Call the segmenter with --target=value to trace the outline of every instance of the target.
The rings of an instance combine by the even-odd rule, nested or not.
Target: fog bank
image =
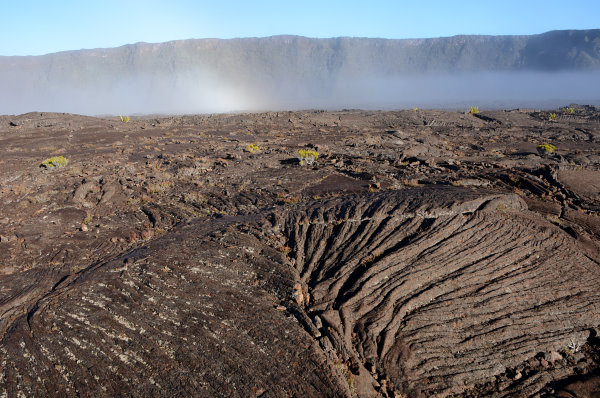
[[[43,82],[28,80],[26,72],[0,77],[0,114],[18,114],[33,111],[65,112],[89,115],[112,114],[171,114],[279,110],[318,109],[333,110],[347,108],[376,109],[435,108],[450,109],[463,109],[473,105],[488,109],[527,107],[547,109],[572,103],[600,105],[600,72],[492,72],[461,74],[429,74],[398,76],[349,75],[315,79],[294,77],[272,78],[268,76],[242,77],[223,76],[216,72],[195,70],[184,73],[159,75],[142,73],[108,81],[88,79],[66,79]]]

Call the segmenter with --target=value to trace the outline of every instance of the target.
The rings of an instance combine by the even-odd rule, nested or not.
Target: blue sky
[[[2,22],[0,26],[0,55],[38,55],[53,52],[86,48],[113,47],[142,41],[155,42],[193,38],[214,38],[259,37],[281,34],[290,34],[314,37],[329,37],[348,36],[394,38],[419,38],[449,36],[460,34],[534,34],[557,29],[587,29],[600,28],[600,0],[569,0],[437,1],[349,0],[259,1],[129,0],[101,0],[53,1],[30,0],[2,1]]]

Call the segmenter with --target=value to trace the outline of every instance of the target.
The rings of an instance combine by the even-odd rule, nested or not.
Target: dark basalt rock
[[[600,323],[599,265],[581,253],[572,237],[529,211],[519,196],[444,187],[415,189],[329,200],[261,216],[253,220],[234,218],[180,227],[145,247],[63,278],[54,284],[18,292],[3,304],[5,308],[20,306],[29,311],[12,319],[4,312],[0,358],[5,370],[0,382],[10,394],[55,395],[88,394],[244,396],[258,390],[274,397],[290,392],[304,396],[337,396],[350,394],[344,379],[334,366],[336,360],[346,362],[360,394],[401,392],[413,396],[460,394],[527,361],[537,353],[564,350],[575,337],[577,344],[585,344],[588,329]],[[291,251],[288,259],[267,243],[269,234],[286,238]],[[521,391],[536,392],[544,382],[532,377],[517,384]],[[3,288],[23,284],[24,280],[4,280]],[[323,335],[320,346],[308,333]],[[319,316],[321,326],[308,326]],[[566,374],[565,368],[555,368],[553,373]],[[283,301],[289,309],[277,307]]]
[[[114,120],[50,114],[11,116],[24,126],[17,136],[7,126],[0,134],[5,152],[0,177],[0,396],[313,396],[367,397],[376,396],[588,396],[597,390],[600,265],[597,176],[600,165],[592,162],[585,169],[551,158],[519,156],[520,139],[533,144],[539,135],[565,154],[577,151],[588,157],[598,148],[595,139],[580,147],[570,133],[582,128],[560,120],[550,127],[521,111],[502,112],[502,134],[495,131],[499,124],[454,113],[418,111],[450,125],[437,130],[409,123],[415,111],[369,113],[353,111],[335,113],[310,112],[245,115],[206,115],[131,121],[120,125]],[[308,143],[330,151],[309,168],[283,162]],[[62,147],[70,165],[50,173],[37,167],[53,145]],[[402,148],[438,146],[436,153],[451,153],[448,158],[425,157],[413,161],[399,149],[398,136],[402,136]],[[584,127],[595,138],[600,130],[591,109]],[[473,119],[486,125],[475,134],[461,124]],[[286,134],[277,133],[292,118],[301,127]],[[248,142],[258,142],[261,151],[252,155],[244,151]],[[242,133],[239,126],[250,126],[260,132]],[[57,127],[31,128],[49,120]],[[460,124],[465,136],[454,133]]]

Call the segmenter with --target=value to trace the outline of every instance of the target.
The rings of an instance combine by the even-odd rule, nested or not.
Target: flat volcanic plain
[[[176,116],[134,117],[127,123],[117,118],[44,113],[0,117],[0,396],[17,396],[394,397],[530,396],[589,397],[600,394],[600,107],[574,105],[550,111],[517,110],[476,113],[415,110],[387,112],[348,110]],[[44,160],[60,154],[70,161],[63,167],[42,167]],[[299,149],[318,152],[313,164],[299,164]]]

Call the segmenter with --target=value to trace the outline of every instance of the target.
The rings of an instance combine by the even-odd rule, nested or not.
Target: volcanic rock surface
[[[540,396],[585,397],[598,395],[600,354],[600,109],[575,105],[550,112],[521,110],[469,113],[413,110],[393,112],[319,111],[133,118],[126,124],[117,118],[38,113],[0,117],[0,394],[10,396],[385,396]],[[317,150],[319,157],[310,167],[298,163],[297,149]],[[64,168],[41,168],[42,161],[58,154],[70,160]],[[539,154],[536,147],[542,144],[556,145],[556,153]]]

